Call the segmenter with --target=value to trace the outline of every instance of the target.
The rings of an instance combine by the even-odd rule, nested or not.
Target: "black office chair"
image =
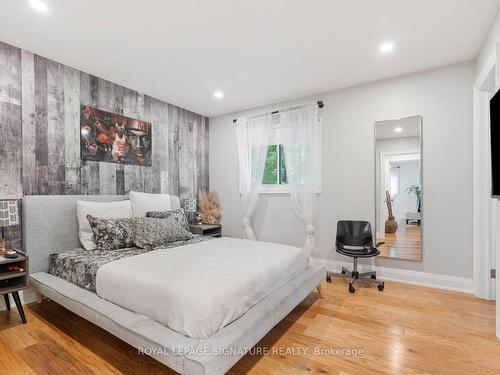
[[[380,253],[377,247],[385,243],[383,242],[377,243],[375,247],[373,244],[373,238],[370,223],[365,221],[338,221],[337,225],[336,246],[336,251],[340,254],[354,258],[353,272],[342,267],[342,273],[327,272],[327,282],[331,282],[331,277],[350,278],[349,287],[349,293],[355,293],[354,284],[356,280],[376,284],[381,292],[384,288],[384,282],[376,279],[376,271],[361,273],[358,272],[358,258],[367,258],[379,255]]]

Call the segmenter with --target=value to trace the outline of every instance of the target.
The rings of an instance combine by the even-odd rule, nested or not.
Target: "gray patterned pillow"
[[[169,211],[150,211],[146,213],[146,217],[151,218],[167,219],[170,218],[174,219],[177,221],[188,231],[190,230],[188,221],[184,211],[182,208],[178,209]]]
[[[172,218],[167,219],[163,219],[143,217],[135,217],[132,225],[133,241],[137,247],[149,249],[159,247],[167,244],[171,242],[185,240],[193,238],[193,235],[182,226],[180,222]]]
[[[91,215],[87,215],[87,219],[91,227],[98,250],[112,250],[133,247],[134,245],[131,234],[131,228],[132,218],[106,219],[95,217]]]

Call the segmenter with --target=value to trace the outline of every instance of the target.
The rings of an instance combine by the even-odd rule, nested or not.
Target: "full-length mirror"
[[[400,119],[381,121],[375,123],[376,205],[376,242],[385,242],[379,248],[381,256],[413,260],[421,260],[422,254],[422,226],[423,222],[422,207],[423,192],[422,185],[422,145],[421,140],[422,116],[414,116]]]

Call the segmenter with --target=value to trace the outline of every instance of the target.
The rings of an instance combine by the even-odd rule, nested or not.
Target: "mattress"
[[[49,273],[55,276],[62,278],[90,291],[96,292],[96,278],[98,270],[101,266],[114,261],[146,253],[153,250],[137,248],[131,248],[112,250],[86,250],[82,248],[73,249],[54,254],[50,254],[49,259]],[[213,238],[195,235],[192,239],[173,242],[161,248],[169,249],[210,240]]]
[[[184,335],[199,339],[207,338],[244,314],[252,307],[304,271],[308,265],[308,258],[303,249],[282,244],[227,238],[219,238],[208,242],[191,244],[171,249],[161,249],[107,263],[99,268],[96,280],[97,296],[136,313],[143,314]]]

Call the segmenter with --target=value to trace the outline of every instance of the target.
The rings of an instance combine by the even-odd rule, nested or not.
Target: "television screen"
[[[492,176],[492,196],[500,199],[500,92],[499,90],[490,101],[490,124],[491,146],[491,154]]]

